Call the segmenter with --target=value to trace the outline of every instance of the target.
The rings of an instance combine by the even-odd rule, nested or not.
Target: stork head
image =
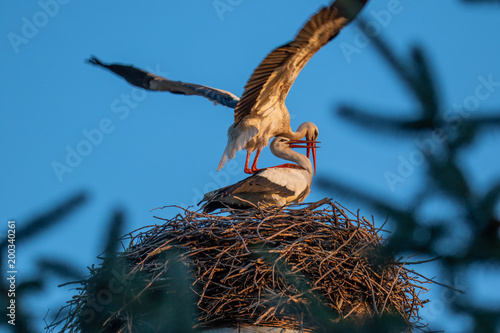
[[[300,159],[298,160],[288,153],[286,152],[293,148],[306,148],[313,151],[313,161],[314,173],[316,173],[316,158],[315,160],[316,152],[316,148],[320,148],[315,144],[320,142],[317,141],[303,140],[291,140],[285,137],[276,137],[272,142],[270,148],[274,155],[281,158],[296,162],[300,165]],[[308,164],[311,165],[311,163]]]

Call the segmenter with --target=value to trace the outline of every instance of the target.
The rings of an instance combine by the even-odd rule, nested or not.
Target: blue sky
[[[226,132],[233,119],[231,109],[214,105],[202,98],[139,91],[110,73],[84,62],[92,54],[106,62],[119,62],[149,69],[170,79],[203,84],[227,90],[241,96],[245,83],[256,66],[272,49],[291,40],[309,17],[329,1],[193,1],[149,1],[144,6],[132,1],[115,2],[42,0],[38,2],[2,2],[0,13],[0,50],[2,55],[0,97],[1,168],[0,179],[1,221],[16,219],[19,224],[81,190],[86,190],[91,196],[89,202],[63,225],[17,250],[20,278],[33,274],[33,259],[40,255],[61,257],[75,262],[82,268],[98,262],[95,256],[101,252],[106,225],[114,208],[123,208],[127,215],[127,231],[156,222],[150,209],[167,205],[194,205],[205,192],[243,179],[244,152],[240,154],[219,173],[215,171],[226,142]],[[391,188],[384,177],[385,171],[396,172],[402,158],[406,159],[417,146],[410,140],[392,141],[360,131],[335,115],[334,109],[341,103],[386,110],[388,114],[409,115],[414,102],[369,43],[365,43],[353,24],[314,56],[299,76],[287,99],[293,129],[306,120],[318,124],[322,149],[318,151],[318,175],[345,179],[403,207],[421,185],[423,167],[419,166],[402,182]],[[484,78],[500,82],[498,6],[467,6],[456,0],[419,1],[371,0],[362,14],[400,55],[408,55],[410,47],[417,44],[423,46],[431,60],[443,98],[443,104],[452,110],[454,105],[469,102]],[[489,132],[462,161],[480,191],[499,177],[500,167],[498,161],[499,133]],[[71,293],[54,287],[43,302],[34,302],[40,319],[47,309],[70,298]],[[493,87],[491,93],[470,112],[488,111],[500,105],[500,87]],[[279,163],[266,148],[258,163],[262,167]],[[372,213],[354,201],[340,197],[335,199],[367,215]],[[314,201],[333,194],[316,189],[306,201]],[[68,159],[68,152],[79,150],[87,155]],[[66,165],[68,173],[55,172],[54,164]],[[439,303],[441,290],[428,294]],[[166,217],[175,214],[174,210],[161,212]],[[440,328],[439,315],[431,321]],[[356,53],[345,53],[355,47]],[[430,314],[445,313],[445,309]]]

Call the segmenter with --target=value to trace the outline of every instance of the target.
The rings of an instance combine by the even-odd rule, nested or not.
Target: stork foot
[[[255,173],[259,171],[261,169],[259,169],[254,165],[253,167],[252,165],[251,172],[254,173]]]

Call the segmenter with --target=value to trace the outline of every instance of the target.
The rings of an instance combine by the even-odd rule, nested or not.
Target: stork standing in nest
[[[251,176],[233,185],[206,193],[203,199],[200,203],[206,201],[202,207],[204,212],[209,213],[219,208],[230,208],[245,209],[255,207],[258,205],[271,206],[282,206],[291,203],[297,203],[301,202],[309,195],[313,173],[313,166],[308,158],[304,155],[294,151],[290,148],[311,148],[315,153],[317,141],[304,141],[302,140],[294,141],[284,137],[277,137],[272,142],[270,147],[273,154],[280,158],[297,163],[293,164],[289,163],[259,170]],[[307,146],[298,145],[305,142]]]
[[[258,171],[257,162],[261,151],[268,143],[271,138],[279,136],[294,140],[305,138],[311,142],[317,140],[318,132],[316,125],[311,122],[302,123],[295,132],[291,129],[289,112],[285,105],[285,100],[291,87],[298,75],[314,54],[336,36],[348,23],[354,19],[368,0],[338,0],[329,6],[323,8],[311,18],[299,32],[294,40],[273,50],[254,71],[247,83],[241,100],[232,93],[211,87],[177,81],[172,81],[130,66],[125,66],[117,64],[108,65],[104,64],[94,57],[88,61],[93,64],[105,67],[122,76],[130,83],[148,90],[168,91],[179,94],[203,96],[213,101],[235,109],[234,114],[235,120],[228,130],[228,139],[226,147],[218,166],[219,171],[227,161],[235,157],[236,152],[245,148],[247,153],[244,171],[251,174]],[[249,168],[250,154],[257,151],[251,168]],[[307,155],[314,146],[313,142],[308,148]]]

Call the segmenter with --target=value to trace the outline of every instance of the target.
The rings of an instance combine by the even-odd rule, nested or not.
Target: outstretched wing
[[[340,30],[356,17],[368,0],[338,0],[328,7],[324,7],[307,22],[293,41],[276,49],[269,54],[255,70],[247,83],[242,97],[235,109],[235,126],[245,117],[258,115],[264,117],[278,108],[273,106],[283,104],[291,87],[299,73],[314,54],[338,34]]]
[[[136,67],[118,64],[106,64],[93,56],[88,61],[89,63],[103,67],[121,76],[132,85],[148,90],[157,91],[167,91],[175,94],[192,95],[202,96],[217,104],[221,104],[234,109],[239,102],[239,98],[230,92],[206,86],[178,81],[173,81],[163,77],[145,71]]]

